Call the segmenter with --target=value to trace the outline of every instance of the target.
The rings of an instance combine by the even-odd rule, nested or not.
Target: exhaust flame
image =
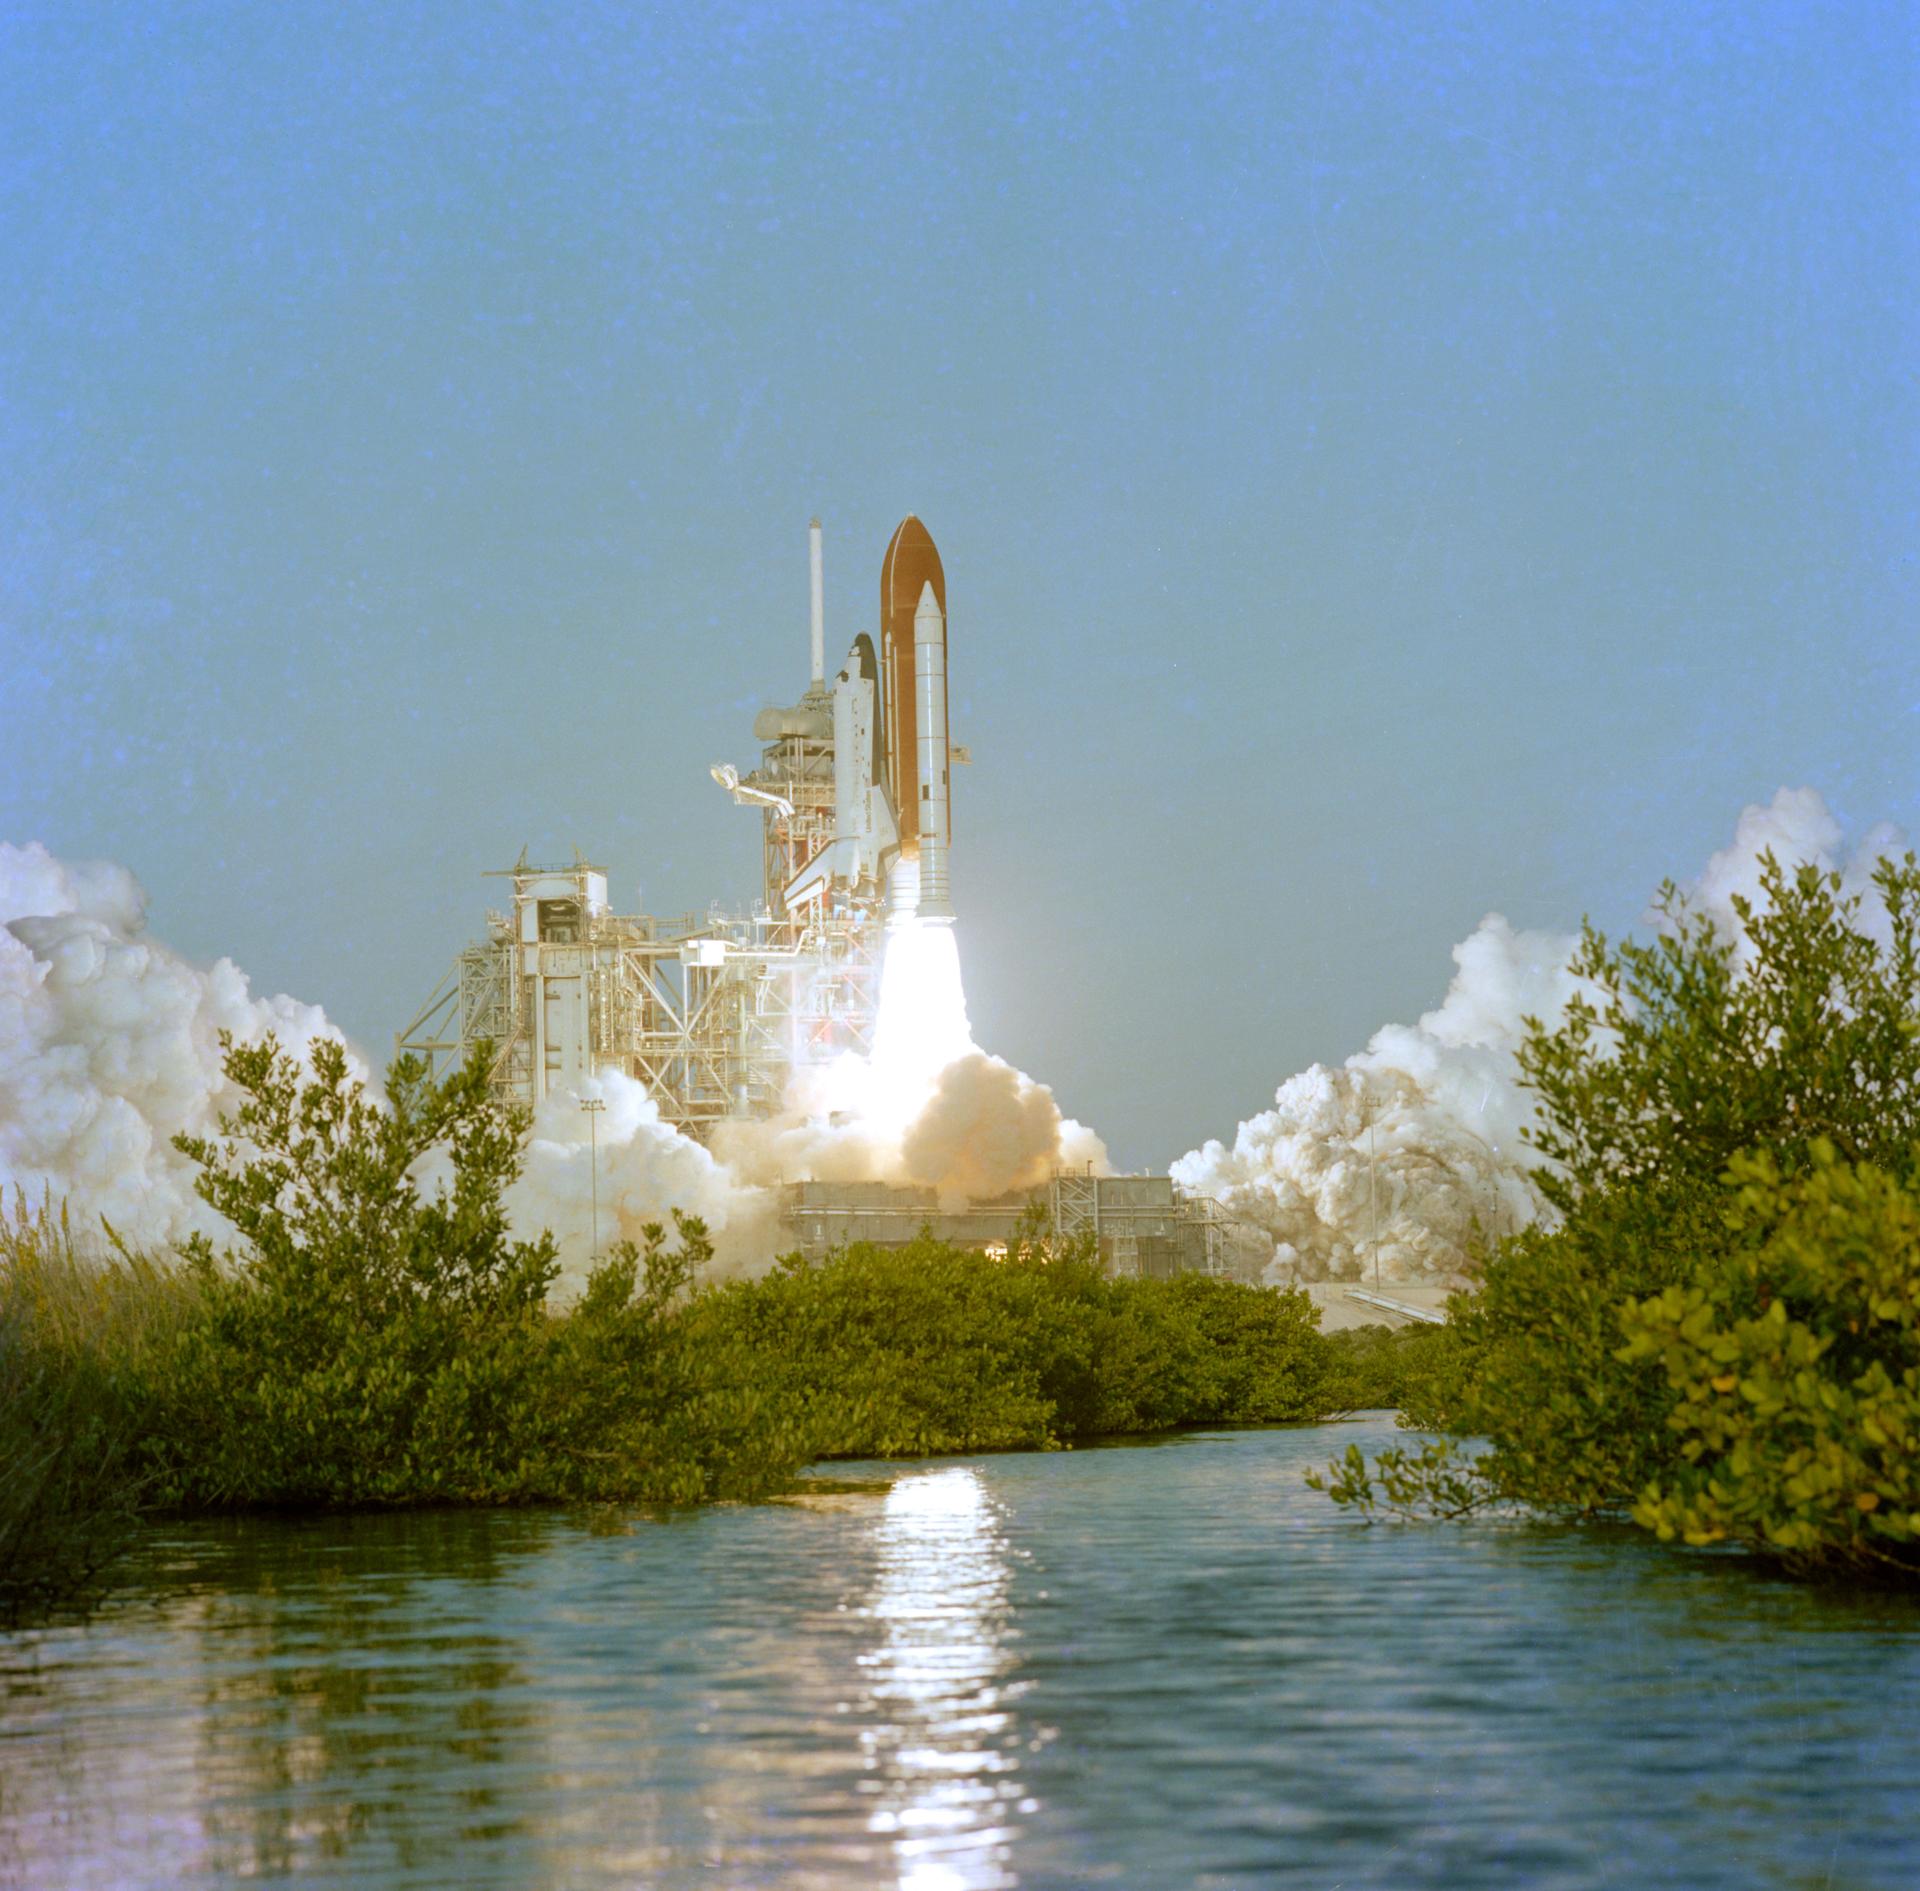
[[[871,1069],[870,1113],[875,1127],[894,1138],[901,1136],[932,1100],[943,1070],[976,1050],[967,1014],[954,926],[940,921],[912,920],[889,931],[886,941]]]
[[[950,921],[909,919],[887,932],[873,1054],[845,1053],[827,1065],[796,1067],[783,1110],[769,1120],[726,1122],[714,1131],[712,1147],[730,1174],[742,1182],[765,1187],[796,1180],[908,1182],[932,1188],[944,1208],[1041,1184],[1058,1167],[1108,1172],[1107,1152],[1097,1135],[1061,1113],[1050,1089],[976,1046],[967,1014],[955,929]]]

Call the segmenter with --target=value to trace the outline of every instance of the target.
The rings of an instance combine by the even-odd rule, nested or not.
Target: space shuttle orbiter
[[[824,896],[832,884],[847,891],[884,886],[888,924],[920,919],[949,923],[953,919],[948,864],[951,748],[948,718],[945,580],[939,554],[925,526],[911,514],[896,529],[882,563],[880,652],[864,633],[854,639],[847,661],[829,689],[834,778],[834,835],[784,889],[789,910]],[[816,691],[823,687],[818,677],[822,611],[817,526],[813,561]]]

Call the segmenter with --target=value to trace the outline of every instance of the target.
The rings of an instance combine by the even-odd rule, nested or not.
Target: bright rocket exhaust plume
[[[768,1186],[800,1179],[908,1183],[931,1187],[945,1207],[1039,1185],[1059,1168],[1110,1170],[1106,1148],[1096,1134],[1061,1113],[1050,1089],[976,1046],[966,1011],[956,926],[950,922],[908,918],[891,926],[886,937],[873,1056],[845,1055],[822,1068],[796,1070],[785,1111],[765,1122],[729,1122],[716,1129],[713,1146],[742,1181]]]
[[[874,1105],[877,1123],[901,1135],[931,1099],[941,1072],[960,1058],[977,1053],[966,1010],[955,927],[949,923],[914,919],[889,930],[885,944],[872,1065]]]
[[[976,1047],[967,1017],[955,925],[924,919],[895,928],[889,935],[884,958],[872,1073],[876,1127],[899,1140],[898,1169],[905,1179],[933,1186],[947,1205],[1035,1186],[1061,1167],[1110,1169],[1104,1144],[1085,1127],[1061,1115],[1050,1089]]]

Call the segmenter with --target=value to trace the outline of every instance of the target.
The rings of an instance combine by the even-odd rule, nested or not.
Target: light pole
[[[1378,1236],[1377,1191],[1377,1119],[1383,1106],[1383,1100],[1369,1091],[1363,1094],[1361,1107],[1363,1123],[1369,1134],[1369,1216],[1374,1278],[1376,1290],[1380,1287],[1380,1266]]]
[[[587,1098],[580,1101],[580,1109],[589,1115],[590,1133],[590,1183],[592,1210],[592,1249],[589,1260],[598,1260],[597,1209],[597,1116],[607,1108],[603,1098]]]
[[[1369,1116],[1369,1188],[1371,1231],[1376,1292],[1380,1286],[1380,1258],[1379,1254],[1376,1182],[1377,1172],[1377,1107]]]

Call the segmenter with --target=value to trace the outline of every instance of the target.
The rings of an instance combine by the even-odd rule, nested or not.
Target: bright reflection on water
[[[209,1523],[155,1530],[115,1599],[92,1622],[0,1637],[0,1886],[36,1891],[127,1891],[241,1883],[383,1891],[619,1886],[641,1891],[824,1891],[1226,1887],[1367,1891],[1912,1891],[1920,1882],[1920,1598],[1814,1589],[1762,1578],[1726,1556],[1674,1556],[1633,1532],[1357,1527],[1300,1480],[1350,1441],[1386,1443],[1388,1424],[1197,1437],[1156,1446],[839,1469],[801,1501],[675,1516],[485,1512]]]
[[[872,1701],[884,1717],[861,1735],[878,1768],[878,1802],[868,1829],[891,1838],[901,1891],[973,1891],[1016,1883],[1007,1863],[1015,1816],[1034,1807],[1020,1804],[1012,1736],[1007,1551],[994,1505],[977,1471],[958,1465],[903,1477],[890,1489],[878,1529],[879,1570],[867,1612],[880,1629],[877,1647],[862,1657]]]

